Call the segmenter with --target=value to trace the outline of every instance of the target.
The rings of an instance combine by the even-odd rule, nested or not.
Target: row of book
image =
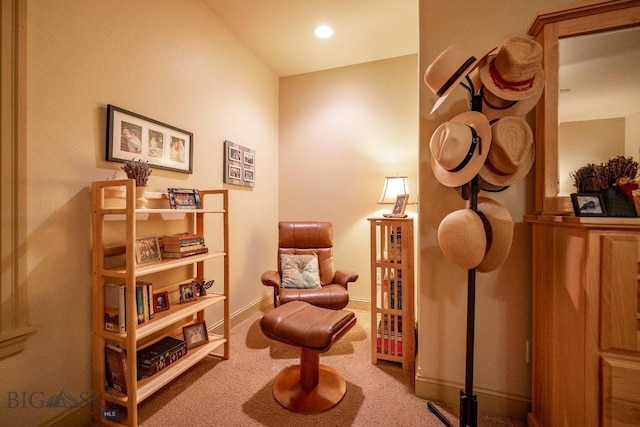
[[[402,229],[400,226],[392,228],[389,238],[390,242],[389,243],[388,257],[391,262],[402,262]]]
[[[136,357],[138,367],[137,372],[137,378],[138,380],[145,376],[149,376],[153,375],[169,366],[187,354],[187,347],[184,341],[171,337],[164,337],[163,339],[138,351]],[[118,346],[108,343],[105,347],[106,367],[107,383],[116,390],[124,394],[128,393],[127,368],[126,351]]]
[[[389,308],[394,309],[397,307],[395,302],[397,297],[398,305],[397,309],[402,310],[402,282],[400,278],[397,281],[392,279],[390,282],[390,304]],[[397,282],[397,291],[395,288]],[[399,273],[397,277],[400,277]],[[397,272],[400,273],[400,271]]]
[[[162,253],[162,258],[181,258],[199,254],[203,254],[208,253],[208,249],[205,244],[204,238],[202,234],[184,233],[163,236],[161,239]]]
[[[397,322],[398,328],[397,335],[395,330],[396,323],[394,317],[396,316],[390,316],[388,320],[385,315],[384,322],[381,319],[378,324],[376,339],[377,352],[379,353],[399,356],[403,356],[402,327],[402,317],[398,316]]]
[[[104,288],[104,324],[105,330],[120,333],[126,332],[126,284],[105,283]],[[152,283],[143,281],[136,281],[136,315],[138,325],[154,318],[154,307],[152,299],[153,295],[153,287]]]

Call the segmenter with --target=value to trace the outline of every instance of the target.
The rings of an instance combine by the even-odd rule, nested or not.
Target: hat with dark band
[[[469,181],[478,173],[489,153],[491,142],[491,127],[486,117],[481,112],[469,111],[458,115],[438,127],[433,134],[430,141],[431,159],[431,165],[435,176],[439,182],[448,187],[458,187]]]
[[[424,75],[424,82],[438,98],[433,107],[430,114],[436,111],[464,78],[477,67],[481,59],[487,56],[485,55],[479,59],[469,54],[455,44],[444,50],[428,67]]]

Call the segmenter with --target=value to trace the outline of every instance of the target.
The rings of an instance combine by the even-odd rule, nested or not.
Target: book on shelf
[[[389,236],[389,251],[388,255],[391,262],[402,262],[402,227],[398,226],[399,227],[392,227],[391,232]]]
[[[187,354],[186,342],[172,337],[164,337],[163,339],[142,349],[137,352],[137,362],[139,371],[142,375],[149,376],[154,374],[170,365],[182,357]]]
[[[126,331],[126,284],[105,283],[104,288],[104,314],[105,330],[118,333],[122,333]],[[153,287],[151,282],[136,281],[136,316],[138,325],[154,318],[154,313],[152,297],[153,293]]]
[[[162,245],[166,248],[179,248],[197,245],[204,244],[204,238],[202,234],[184,233],[169,235],[162,236]]]
[[[185,246],[178,247],[170,246],[169,247],[165,246],[163,248],[164,253],[169,252],[182,253],[196,250],[205,247],[204,243],[201,244],[197,244]]]
[[[186,251],[176,252],[170,252],[162,251],[162,257],[168,259],[174,259],[187,257],[200,254],[204,254],[208,253],[208,248],[205,246],[197,248]]]
[[[397,356],[403,356],[402,329],[402,317],[398,315],[398,330],[396,335],[394,315],[393,317],[392,315],[389,322],[385,318],[384,325],[381,319],[378,324],[376,339],[377,349],[377,353],[389,354]]]
[[[104,285],[104,324],[105,330],[113,332],[122,333],[126,331],[126,318],[125,314],[126,310],[126,289],[124,284],[106,283]]]
[[[125,394],[127,393],[127,374],[126,353],[123,349],[108,343],[105,347],[106,369],[108,384],[113,388],[118,391]]]
[[[153,291],[153,287],[151,282],[141,281],[136,281],[137,289],[141,288],[142,292],[141,301],[143,312],[143,322],[154,318],[154,312],[152,299]],[[137,323],[142,323],[141,321]]]
[[[402,310],[402,280],[400,279],[397,280],[393,279],[390,282],[390,309],[396,309],[396,306],[395,302],[397,297],[398,305],[397,309]],[[396,282],[397,284],[397,291],[396,288]]]

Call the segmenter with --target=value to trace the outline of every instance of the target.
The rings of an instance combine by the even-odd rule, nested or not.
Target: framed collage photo
[[[255,179],[255,154],[254,150],[248,148],[230,141],[224,140],[224,183],[250,187],[254,187]]]
[[[107,105],[107,131],[106,160],[122,162],[137,159],[148,162],[152,167],[191,174],[193,170],[192,160],[193,156],[193,137],[192,133],[120,108],[112,105]]]

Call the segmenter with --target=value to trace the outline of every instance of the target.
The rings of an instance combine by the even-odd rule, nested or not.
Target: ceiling
[[[418,23],[418,0],[202,0],[229,28],[279,76],[283,77],[418,53],[419,40]],[[313,32],[315,27],[324,23],[332,26],[336,32],[331,39],[317,39]]]
[[[418,0],[202,0],[204,4],[279,76],[283,77],[418,53],[419,44],[418,13]],[[632,36],[625,32],[611,35],[614,40],[603,40],[593,36],[575,37],[563,40],[560,47],[562,67],[559,84],[561,89],[572,89],[560,94],[559,116],[561,122],[626,116],[640,110],[640,81],[637,77],[637,71],[640,67],[640,35]],[[332,38],[323,40],[315,37],[313,30],[322,23],[331,25],[336,32]],[[593,57],[603,58],[594,63]]]

